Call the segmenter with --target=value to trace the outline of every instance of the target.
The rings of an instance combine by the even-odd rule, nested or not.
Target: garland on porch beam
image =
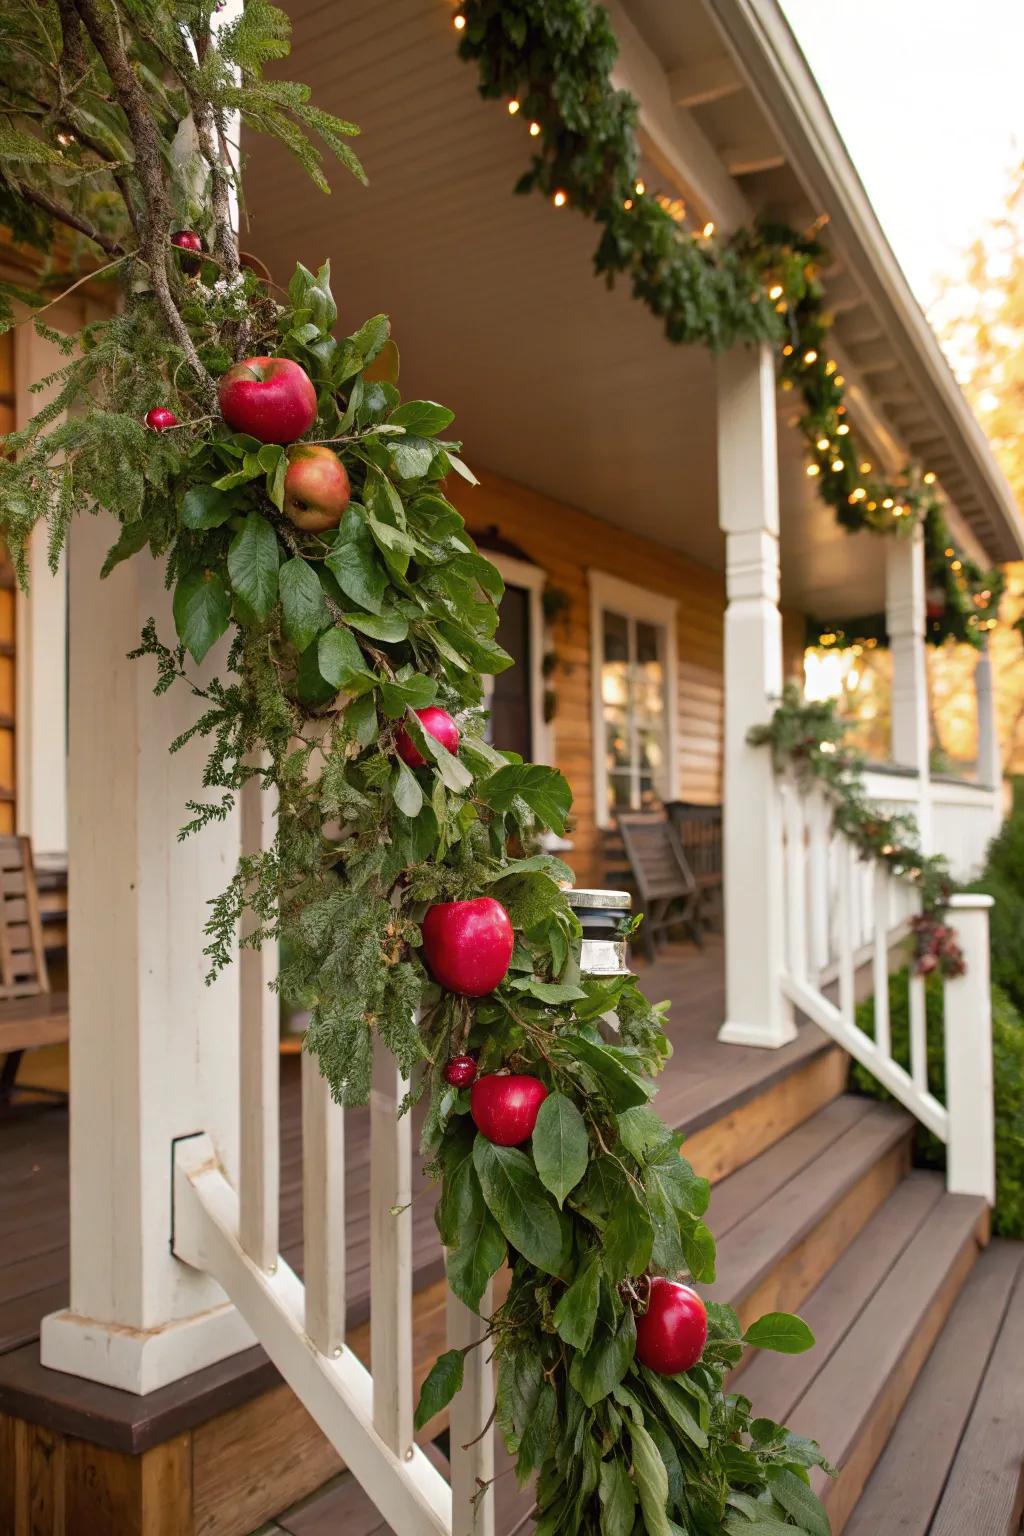
[[[923,853],[915,818],[908,814],[885,815],[865,793],[861,779],[863,760],[846,745],[846,729],[832,701],[805,701],[795,684],[789,684],[769,723],[753,728],[747,736],[751,744],[769,746],[777,775],[791,775],[801,787],[815,781],[824,786],[832,803],[834,826],[852,841],[864,859],[882,862],[892,875],[912,883],[920,893],[922,912],[912,922],[915,970],[921,975],[937,971],[948,979],[963,974],[966,966],[953,929],[943,919],[955,887],[945,857]]]
[[[932,474],[913,465],[891,482],[878,474],[859,448],[848,423],[843,378],[829,352],[830,319],[818,274],[828,255],[818,236],[825,219],[807,234],[769,221],[718,239],[712,224],[688,229],[683,203],[650,190],[640,177],[636,129],[640,110],[634,98],[610,83],[618,47],[606,10],[588,0],[463,0],[453,16],[460,56],[477,64],[483,97],[504,98],[515,121],[527,125],[532,163],[515,188],[519,192],[539,191],[560,208],[574,208],[595,221],[602,231],[594,261],[611,286],[618,274],[629,278],[634,292],[663,323],[669,341],[723,350],[739,342],[769,341],[778,348],[781,388],[799,394],[803,409],[795,421],[808,447],[807,473],[843,528],[907,536],[919,522],[923,527],[929,580],[938,591],[926,634],[935,645],[950,637],[978,646],[995,623],[1004,582],[999,570],[985,571],[955,547]]]
[[[441,1186],[438,1220],[453,1290],[477,1309],[490,1277],[507,1261],[512,1284],[485,1331],[497,1363],[497,1420],[524,1478],[537,1474],[538,1532],[627,1536],[829,1530],[807,1470],[823,1463],[817,1446],[760,1417],[724,1383],[748,1345],[797,1352],[814,1342],[800,1319],[774,1313],[744,1330],[730,1307],[702,1301],[676,1279],[713,1280],[715,1244],[703,1219],[710,1195],[649,1103],[670,1048],[661,1017],[628,975],[598,981],[579,974],[580,927],[563,893],[571,871],[534,847],[541,830],[564,831],[571,796],[563,775],[487,744],[481,678],[510,664],[494,639],[502,585],[442,489],[450,472],[466,475],[444,406],[399,397],[397,352],[382,314],[338,340],[328,269],[298,267],[285,294],[242,263],[229,216],[233,173],[225,146],[228,112],[283,139],[316,182],[323,176],[307,127],[360,175],[347,141],[354,128],[311,107],[305,87],[263,80],[262,64],[288,52],[287,18],[259,0],[218,32],[212,0],[145,6],[134,0],[47,0],[7,10],[0,24],[5,211],[20,234],[47,248],[57,227],[68,228],[118,264],[123,309],[68,340],[52,403],[7,442],[0,464],[0,525],[23,578],[28,534],[45,519],[56,559],[74,514],[112,513],[120,526],[102,574],[135,557],[164,559],[178,636],[165,639],[150,620],[137,654],[156,662],[157,688],[191,687],[208,759],[186,834],[226,817],[240,789],[255,778],[280,799],[273,847],[244,859],[206,924],[212,974],[233,961],[242,912],[254,918],[251,943],[282,943],[281,991],[311,1011],[306,1040],[340,1102],[365,1102],[376,1039],[391,1050],[426,1106],[423,1146]],[[417,1417],[421,1425],[446,1405],[462,1381],[463,1354],[449,1351],[427,1377]],[[227,677],[200,682],[192,670],[225,638]],[[619,1030],[610,1040],[598,1026],[613,1011]]]

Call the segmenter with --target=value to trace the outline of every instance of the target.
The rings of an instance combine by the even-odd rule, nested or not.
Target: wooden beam
[[[731,58],[724,54],[670,70],[667,77],[670,92],[676,104],[688,108],[708,104],[731,96],[746,88]]]
[[[731,175],[735,177],[752,175],[780,168],[786,164],[785,156],[774,146],[753,142],[741,142],[721,147],[719,153],[722,161]]]

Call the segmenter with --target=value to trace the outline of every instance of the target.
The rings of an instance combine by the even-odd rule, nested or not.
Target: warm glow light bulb
[[[859,465],[861,473],[869,473],[872,468],[871,462],[865,461]]]
[[[535,137],[541,133],[541,125],[536,121],[531,121],[529,128],[529,135]]]
[[[520,101],[513,99],[508,102],[508,111],[510,115],[514,115],[520,111]]]
[[[634,205],[632,198],[628,198],[624,200],[623,205],[624,209],[628,211],[632,209]]]
[[[645,182],[641,179],[635,183],[635,192],[637,196],[643,196],[646,190]]]
[[[935,473],[929,471],[923,476],[924,484],[931,485],[935,483],[937,478]]]
[[[565,205],[567,201],[567,195],[563,190],[559,190],[554,193],[553,199],[554,205],[559,208]]]
[[[464,29],[466,25],[466,17],[460,13],[454,16],[453,21],[453,25],[456,30],[460,31]]]
[[[845,435],[849,433],[849,427],[846,423],[838,425],[837,430],[838,435]]]
[[[803,362],[808,365],[813,364],[817,359],[818,355],[817,351],[813,349],[809,349],[804,355]]]
[[[782,285],[776,284],[769,289],[769,297],[773,300],[777,300],[782,297],[784,291]]]
[[[703,227],[702,233],[705,238],[709,238],[714,233],[715,227],[714,223],[712,221],[708,221]]]
[[[806,474],[811,477],[817,476],[820,472],[820,469],[818,465],[812,463],[807,466],[806,470]]]
[[[818,440],[816,446],[821,451],[826,451],[830,446],[828,438],[823,437]]]
[[[844,461],[840,458],[838,458],[833,461],[831,466],[833,471],[838,472],[842,470],[844,466]]]

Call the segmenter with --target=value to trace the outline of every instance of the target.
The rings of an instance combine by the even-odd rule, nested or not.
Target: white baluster
[[[994,1119],[989,934],[988,910],[994,904],[990,896],[967,894],[951,897],[949,918],[956,930],[966,965],[965,975],[944,981],[944,1017],[947,1107],[949,1122],[947,1153],[947,1185],[950,1192],[984,1196],[991,1205],[995,1200]]]
[[[240,951],[239,1047],[240,1136],[239,1239],[244,1252],[261,1268],[269,1272],[276,1267],[279,1245],[279,1000],[271,985],[278,971],[277,942],[270,942],[257,949],[243,944]],[[268,850],[273,844],[276,818],[276,792],[263,789],[260,778],[250,779],[240,791],[241,827],[241,854],[250,856]],[[241,927],[243,939],[255,931],[251,915],[246,912]]]
[[[371,1362],[373,1377],[373,1418],[375,1431],[398,1456],[409,1456],[413,1441],[412,1346],[411,1116],[398,1117],[398,1108],[409,1087],[382,1041],[375,1039],[370,1112],[371,1130],[370,1228],[371,1290]]]
[[[331,1098],[329,1086],[315,1058],[304,1050],[302,1058],[303,1212],[304,1253],[305,1331],[321,1355],[339,1356],[345,1343],[345,1210],[344,1111]]]
[[[489,1284],[481,1302],[482,1317],[473,1313],[451,1292],[447,1301],[447,1335],[449,1348],[462,1348],[471,1344],[478,1344],[466,1354],[463,1387],[451,1403],[449,1426],[452,1503],[452,1536],[495,1536],[495,1506],[493,1485],[481,1498],[474,1509],[473,1500],[481,1485],[490,1483],[494,1476],[494,1431],[488,1425],[494,1402],[494,1385],[490,1343],[477,1343],[485,1334],[492,1307],[492,1292]]]
[[[854,1027],[854,940],[853,929],[855,905],[855,887],[854,850],[848,838],[842,835],[838,840],[837,901],[838,985],[840,1013],[846,1026]]]
[[[807,816],[809,835],[808,860],[809,888],[809,951],[813,978],[816,983],[829,960],[829,843],[831,820],[831,808],[826,794],[818,788],[808,799]]]
[[[875,1041],[880,1052],[887,1058],[891,1056],[888,949],[890,880],[884,865],[876,862],[874,871],[873,927],[874,931],[873,956],[874,1016]]]
[[[922,1093],[928,1092],[927,1049],[927,1016],[925,979],[914,971],[912,962],[908,983],[909,1028],[911,1076],[915,1087]]]
[[[798,980],[806,980],[807,970],[806,939],[807,930],[805,872],[803,798],[794,784],[788,781],[783,786],[783,813],[785,841],[787,958],[791,974]]]

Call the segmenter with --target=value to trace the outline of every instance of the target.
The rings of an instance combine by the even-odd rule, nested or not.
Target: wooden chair
[[[697,887],[674,829],[662,813],[654,812],[623,812],[618,815],[617,822],[644,920],[639,931],[648,959],[655,959],[657,937],[678,926],[685,927],[699,948],[703,946],[703,936],[697,912]]]
[[[29,839],[4,835],[0,839],[0,1054],[5,1058],[0,1074],[0,1113],[11,1107],[23,1092],[64,1103],[68,1095],[53,1089],[15,1084],[24,1051],[66,1041],[69,1035],[68,995],[51,993],[45,956],[37,890]]]
[[[700,920],[708,926],[721,919],[723,886],[722,829],[722,806],[682,801],[674,801],[666,803],[666,811],[679,836],[684,856],[694,877],[698,893],[698,913]]]

